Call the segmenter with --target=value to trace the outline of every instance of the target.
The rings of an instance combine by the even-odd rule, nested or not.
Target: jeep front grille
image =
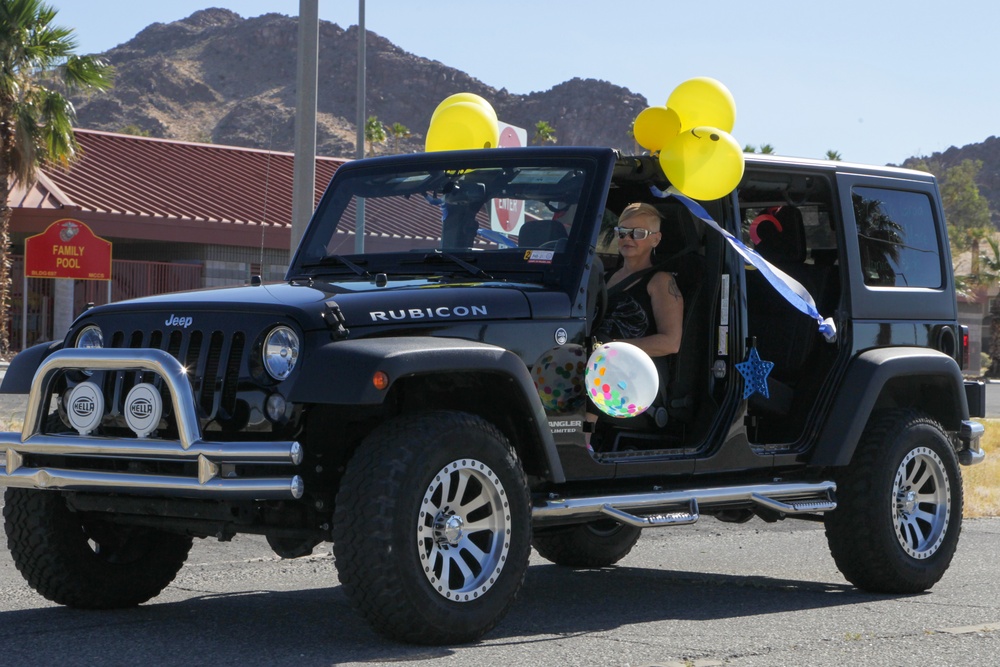
[[[109,348],[149,348],[163,350],[179,361],[187,370],[203,418],[209,420],[231,418],[235,411],[240,367],[245,348],[246,334],[241,331],[232,332],[173,329],[168,334],[161,330],[149,331],[115,331],[108,336]],[[126,396],[132,387],[143,381],[152,381],[160,389],[165,405],[169,405],[169,398],[161,381],[147,373],[131,371],[111,373],[105,378],[104,392],[112,413],[118,413]]]

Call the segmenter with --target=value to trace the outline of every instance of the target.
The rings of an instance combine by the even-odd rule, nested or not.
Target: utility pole
[[[358,39],[358,57],[356,151],[356,156],[359,160],[365,157],[365,139],[366,107],[365,103],[366,55],[365,0],[359,0]],[[356,200],[355,253],[360,254],[364,252],[364,240],[365,222],[364,199],[359,197]]]
[[[297,86],[295,133],[295,148],[293,170],[293,197],[290,253],[294,253],[299,243],[314,209],[315,189],[316,125],[318,73],[318,0],[299,0]]]

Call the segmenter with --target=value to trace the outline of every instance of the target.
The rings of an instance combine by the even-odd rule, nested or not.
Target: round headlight
[[[81,330],[77,336],[76,343],[76,348],[103,348],[103,335],[101,329],[95,325],[88,325]]]
[[[287,378],[294,368],[300,351],[298,335],[287,326],[279,326],[272,330],[265,339],[262,354],[264,367],[269,375],[276,380],[283,380]]]

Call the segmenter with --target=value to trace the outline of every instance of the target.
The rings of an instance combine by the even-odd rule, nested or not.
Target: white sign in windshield
[[[504,198],[496,198],[491,201],[490,212],[492,230],[507,235],[517,235],[524,221],[524,201]],[[522,147],[527,145],[527,131],[523,128],[516,127],[499,120],[500,137],[497,148],[510,147]]]

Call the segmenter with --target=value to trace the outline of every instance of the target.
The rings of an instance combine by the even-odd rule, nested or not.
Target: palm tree
[[[836,161],[841,161],[842,159],[841,155],[838,151],[830,149],[832,150],[827,150],[825,156],[827,160]]]
[[[547,143],[556,143],[555,129],[546,121],[542,120],[537,122],[535,125],[535,133],[532,140],[533,144],[541,145]]]
[[[869,285],[894,286],[896,279],[896,268],[899,262],[901,248],[905,241],[905,231],[902,225],[892,219],[879,200],[865,198],[856,193],[851,195],[858,230],[861,265],[865,273],[865,283]]]
[[[15,183],[27,188],[34,183],[39,168],[56,165],[67,167],[78,156],[79,148],[73,133],[75,111],[72,104],[56,86],[68,92],[103,90],[111,86],[113,69],[101,58],[75,55],[76,43],[72,29],[52,25],[57,11],[40,0],[0,0],[0,355],[6,356],[10,350],[8,330],[11,284],[9,251],[11,210],[8,204],[10,193]]]
[[[402,139],[410,136],[411,132],[406,126],[398,122],[394,122],[389,128],[394,140],[393,150],[396,154],[400,151],[398,149],[399,141]]]
[[[378,120],[377,116],[372,115],[367,118],[364,129],[365,140],[369,143],[370,151],[369,156],[374,154],[376,145],[385,142],[386,138],[385,126]]]
[[[758,151],[762,154],[775,154],[775,148],[770,144],[764,143],[766,144],[761,144]]]

